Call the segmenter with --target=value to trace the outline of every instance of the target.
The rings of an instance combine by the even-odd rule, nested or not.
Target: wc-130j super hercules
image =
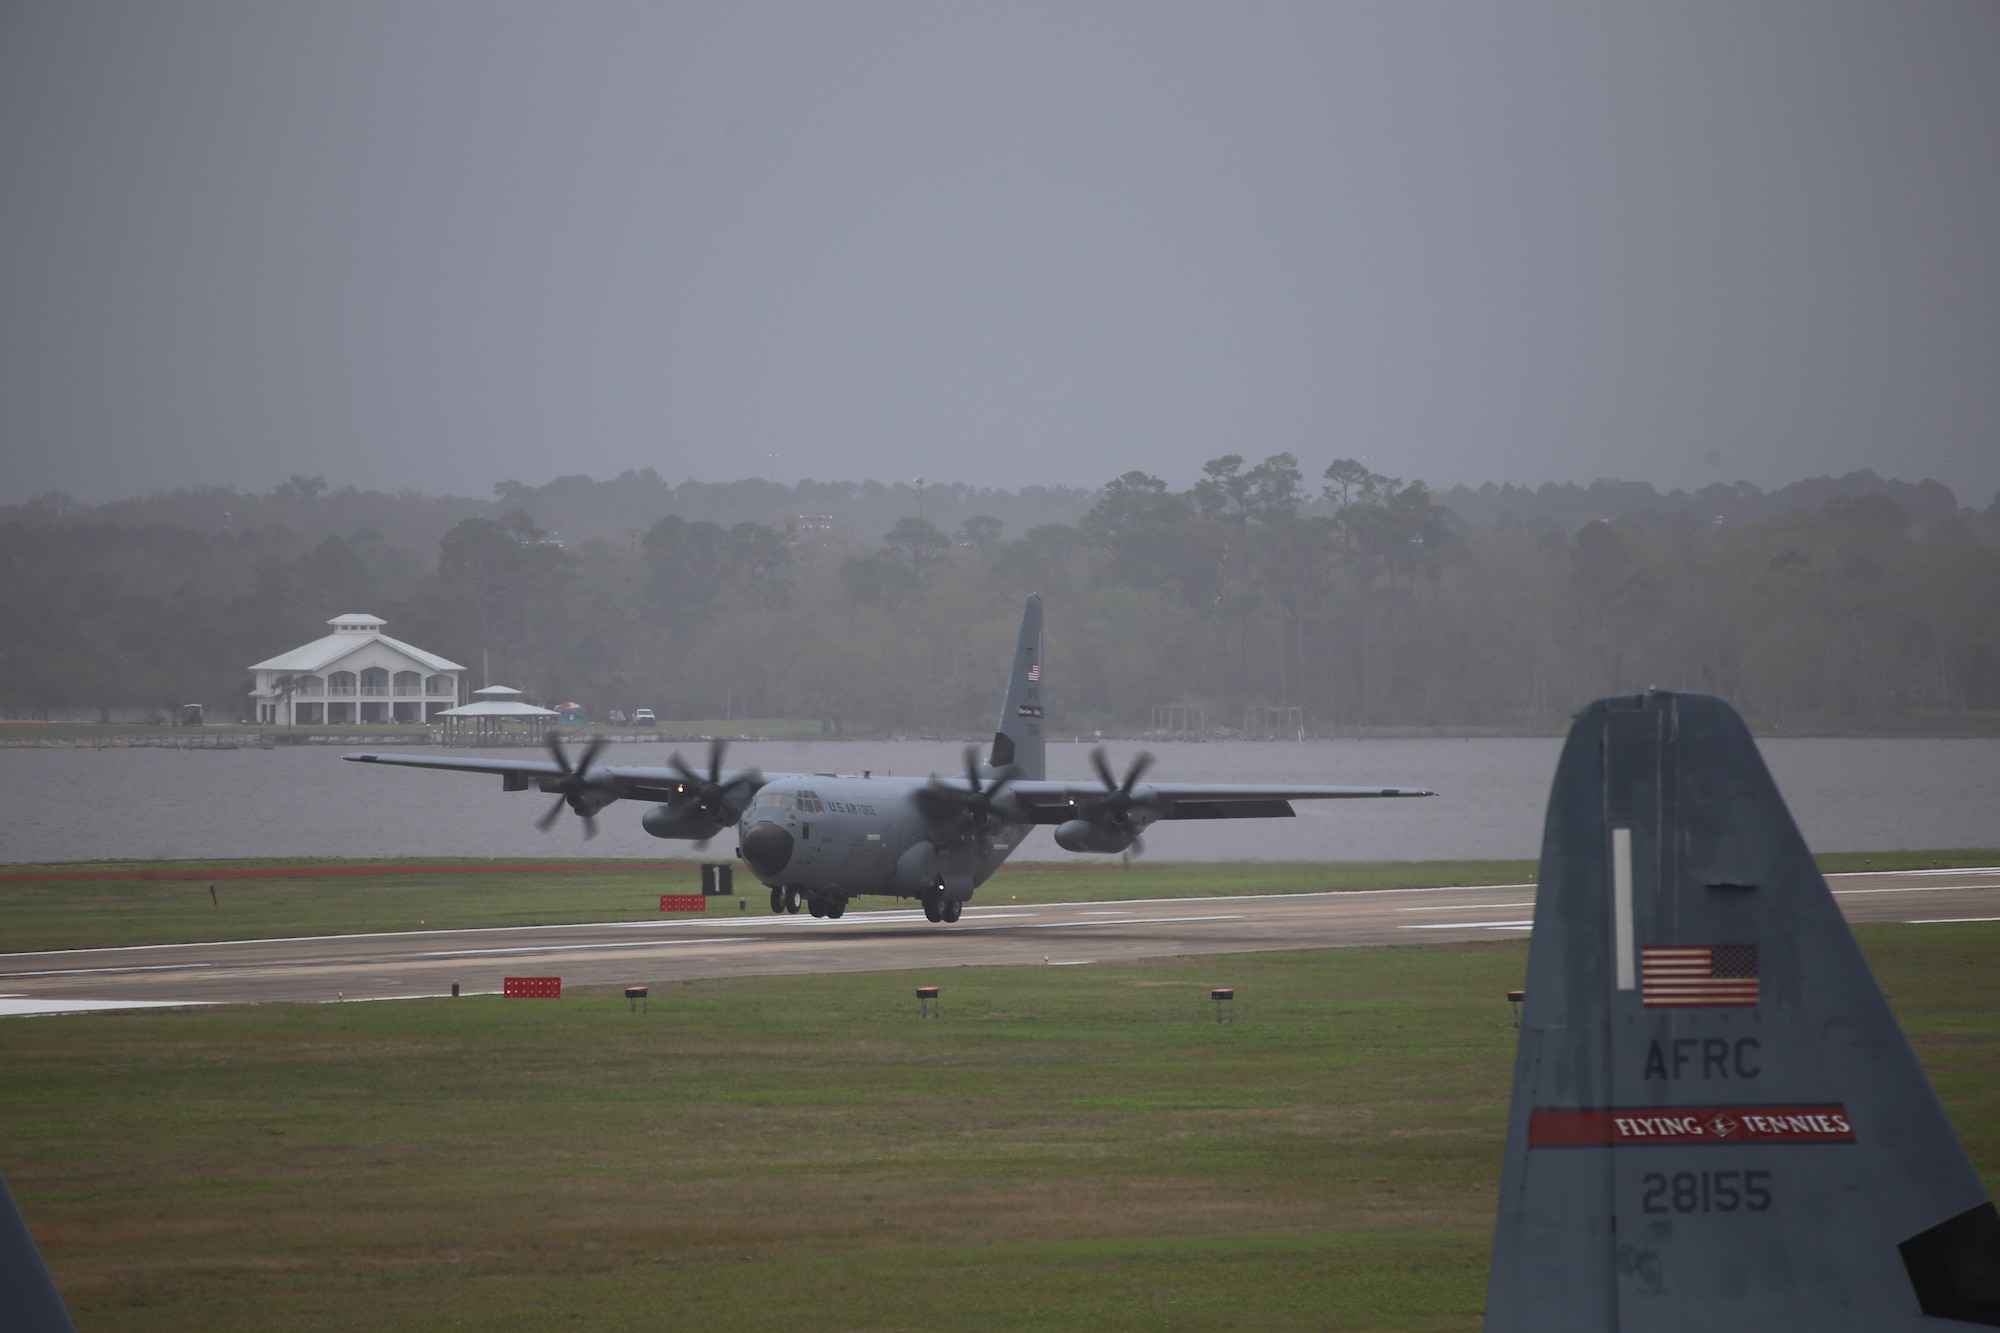
[[[724,771],[722,741],[712,745],[707,773],[696,773],[675,754],[666,768],[595,765],[603,740],[592,740],[573,765],[553,738],[550,761],[358,754],[351,761],[498,774],[506,791],[537,790],[560,798],[539,823],[548,829],[568,806],[593,833],[596,813],[618,799],[656,802],[642,817],[643,828],[656,837],[704,842],[729,827],[739,829],[739,855],[770,892],[772,909],[839,918],[852,897],[865,894],[918,898],[931,921],[954,922],[973,893],[1037,825],[1053,825],[1055,842],[1071,852],[1121,853],[1133,847],[1146,827],[1159,820],[1291,817],[1293,800],[1429,796],[1431,791],[1404,788],[1143,783],[1151,757],[1141,753],[1120,780],[1096,751],[1097,783],[1046,780],[1041,599],[1031,594],[1026,604],[996,734],[986,764],[969,748],[963,778],[910,778]]]

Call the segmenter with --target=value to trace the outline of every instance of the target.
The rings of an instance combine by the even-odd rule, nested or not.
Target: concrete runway
[[[566,988],[652,984],[706,977],[901,970],[933,973],[963,965],[1070,965],[1145,957],[1385,944],[1438,943],[1525,936],[1531,931],[1534,885],[1471,887],[1048,905],[974,904],[957,925],[931,925],[917,910],[855,911],[838,921],[768,914],[761,894],[740,912],[731,898],[713,899],[707,915],[632,922],[398,933],[0,954],[0,1015],[202,1003],[320,1002],[441,996],[457,981],[463,994],[496,993],[507,975],[561,976]],[[1847,918],[1855,922],[2000,921],[2000,867],[1983,869],[1839,875],[1829,880]]]

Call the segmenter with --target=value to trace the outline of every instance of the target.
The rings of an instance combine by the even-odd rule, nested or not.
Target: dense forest
[[[1095,491],[905,483],[667,483],[653,472],[497,486],[491,500],[338,490],[299,476],[263,496],[210,487],[89,506],[55,495],[0,509],[0,711],[11,717],[140,717],[198,699],[223,718],[245,711],[249,664],[320,635],[333,614],[380,614],[392,633],[550,702],[576,698],[594,711],[649,705],[664,718],[818,717],[829,731],[976,733],[987,728],[1024,593],[1046,595],[1052,701],[1058,729],[1145,730],[1157,704],[1197,704],[1216,727],[1238,723],[1246,706],[1297,706],[1313,733],[1375,725],[1545,729],[1594,696],[1653,685],[1716,691],[1763,719],[1972,719],[2000,708],[2000,500],[1974,511],[1936,482],[1902,483],[1863,472],[1765,492],[1745,484],[1663,494],[1642,483],[1430,489],[1340,458],[1313,477],[1292,454],[1256,462],[1225,455],[1186,491],[1133,471]]]

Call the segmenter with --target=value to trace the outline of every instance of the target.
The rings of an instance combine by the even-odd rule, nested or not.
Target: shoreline
[[[429,729],[317,729],[219,725],[188,728],[134,724],[0,721],[0,749],[106,749],[161,748],[228,750],[290,747],[419,746],[447,749],[540,749],[543,744],[528,735],[508,736],[502,740],[448,745]],[[1561,740],[1567,733],[1567,719],[1546,726],[1386,725],[1341,727],[1307,734],[1302,740],[1221,735],[1198,736],[1141,731],[1100,731],[1091,736],[1050,734],[1049,744],[1193,744],[1226,743],[1280,745],[1393,740]],[[1757,739],[1902,740],[2000,740],[2000,716],[1980,715],[1948,723],[1942,719],[1886,719],[1873,723],[1818,718],[1797,720],[1745,718]],[[735,743],[888,744],[915,743],[984,744],[989,734],[822,734],[800,730],[682,731],[666,728],[643,730],[587,726],[552,728],[550,734],[573,741],[600,736],[616,744],[698,744],[720,738]]]

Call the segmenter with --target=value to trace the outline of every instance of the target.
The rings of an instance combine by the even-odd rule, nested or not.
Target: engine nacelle
[[[685,805],[656,805],[645,813],[641,821],[643,829],[649,834],[658,838],[700,841],[713,837],[722,827],[697,805],[690,803]]]
[[[1071,852],[1118,853],[1127,850],[1135,840],[1133,834],[1115,825],[1094,823],[1088,820],[1079,819],[1066,822],[1056,827],[1053,836],[1059,846]]]

